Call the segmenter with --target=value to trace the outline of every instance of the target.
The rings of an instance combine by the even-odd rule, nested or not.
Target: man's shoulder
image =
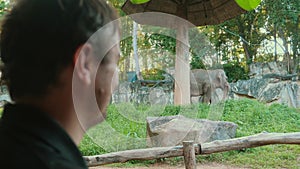
[[[34,169],[41,168],[47,168],[37,157],[28,147],[24,146],[21,145],[19,141],[15,139],[10,139],[12,138],[8,135],[4,135],[0,130],[0,150],[1,148],[0,155],[0,168],[7,168],[11,169],[22,168],[30,168]]]
[[[58,159],[59,160],[53,161],[50,165],[46,166],[50,168],[48,169],[87,169],[87,168],[83,166],[79,166],[68,162],[62,160],[62,161]]]
[[[10,128],[4,127],[0,125],[0,168],[6,168],[13,169],[17,168],[46,169],[88,169],[84,164],[78,162],[80,158],[75,155],[70,157],[68,152],[61,151],[55,148],[54,146],[42,139],[41,139],[35,135],[22,131],[17,128]]]
[[[47,169],[87,169],[86,166],[79,166],[75,161],[71,161],[62,154],[56,152],[49,148],[44,145],[40,145],[32,146],[18,142],[18,140],[13,140],[5,138],[0,138],[0,150],[1,148],[0,155],[0,168],[19,169],[19,168],[42,169],[40,168]],[[0,136],[2,136],[1,134],[0,132]]]
[[[42,161],[39,159],[35,157],[26,158],[28,157],[25,157],[31,155],[29,154],[25,155],[27,156],[6,157],[2,157],[0,154],[1,159],[0,160],[0,168],[13,169],[27,168],[32,169],[88,169],[84,166],[79,166],[71,163],[62,159],[58,158],[48,159],[50,161],[46,162]]]
[[[47,164],[45,165],[50,169],[87,169],[87,167],[79,162],[82,159],[76,159],[77,155],[76,157],[70,157],[68,153],[60,152],[55,151],[54,149],[45,148],[41,147],[42,148],[38,148],[35,152],[36,157],[37,156],[39,160],[41,160],[43,164]],[[73,156],[73,155],[74,154],[70,155]]]

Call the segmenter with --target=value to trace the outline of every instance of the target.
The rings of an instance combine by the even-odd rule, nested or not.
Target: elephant
[[[227,77],[224,71],[225,70],[219,69],[212,70],[196,69],[192,69],[190,75],[190,87],[191,97],[194,96],[203,96],[203,100],[201,100],[205,103],[213,103],[212,98],[212,94],[215,93],[217,88],[221,88],[223,92],[223,96],[222,100],[226,100],[229,90],[230,86],[227,80]]]

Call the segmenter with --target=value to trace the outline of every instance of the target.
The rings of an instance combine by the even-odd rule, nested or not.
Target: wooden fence
[[[250,148],[268,145],[275,144],[295,144],[300,145],[300,132],[293,133],[263,133],[251,136],[236,138],[227,140],[215,141],[207,143],[199,144],[193,144],[193,142],[188,141],[183,143],[184,146],[166,147],[159,147],[143,149],[130,150],[111,153],[101,155],[91,156],[85,156],[84,158],[89,166],[96,166],[114,163],[121,163],[126,162],[130,160],[148,160],[173,157],[184,156],[185,160],[186,169],[195,169],[195,158],[192,156],[198,155],[202,155],[222,152],[234,150],[240,150],[244,148]]]

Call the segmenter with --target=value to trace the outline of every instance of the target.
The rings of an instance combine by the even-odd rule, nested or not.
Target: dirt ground
[[[185,168],[183,164],[179,166],[173,166],[166,164],[155,164],[145,167],[110,167],[106,166],[96,167],[91,167],[88,169],[185,169]],[[224,165],[215,163],[212,163],[208,164],[198,164],[197,167],[199,169],[243,169],[245,168],[240,168],[229,166]]]

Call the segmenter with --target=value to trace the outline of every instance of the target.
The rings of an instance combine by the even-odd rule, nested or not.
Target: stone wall
[[[271,104],[275,103],[284,104],[291,107],[300,108],[300,91],[299,87],[300,83],[297,79],[297,75],[288,74],[285,66],[281,63],[271,62],[269,63],[255,63],[250,66],[250,75],[251,79],[247,80],[241,80],[235,83],[230,83],[231,89],[230,93],[229,98],[233,99],[246,98],[244,97],[256,99],[261,102]]]
[[[167,80],[163,81],[161,81],[155,86],[148,86],[144,84],[139,81],[131,82],[124,82],[120,84],[118,88],[113,94],[112,99],[112,103],[120,103],[129,102],[137,104],[163,105],[172,104],[173,104],[173,82],[170,82]]]

